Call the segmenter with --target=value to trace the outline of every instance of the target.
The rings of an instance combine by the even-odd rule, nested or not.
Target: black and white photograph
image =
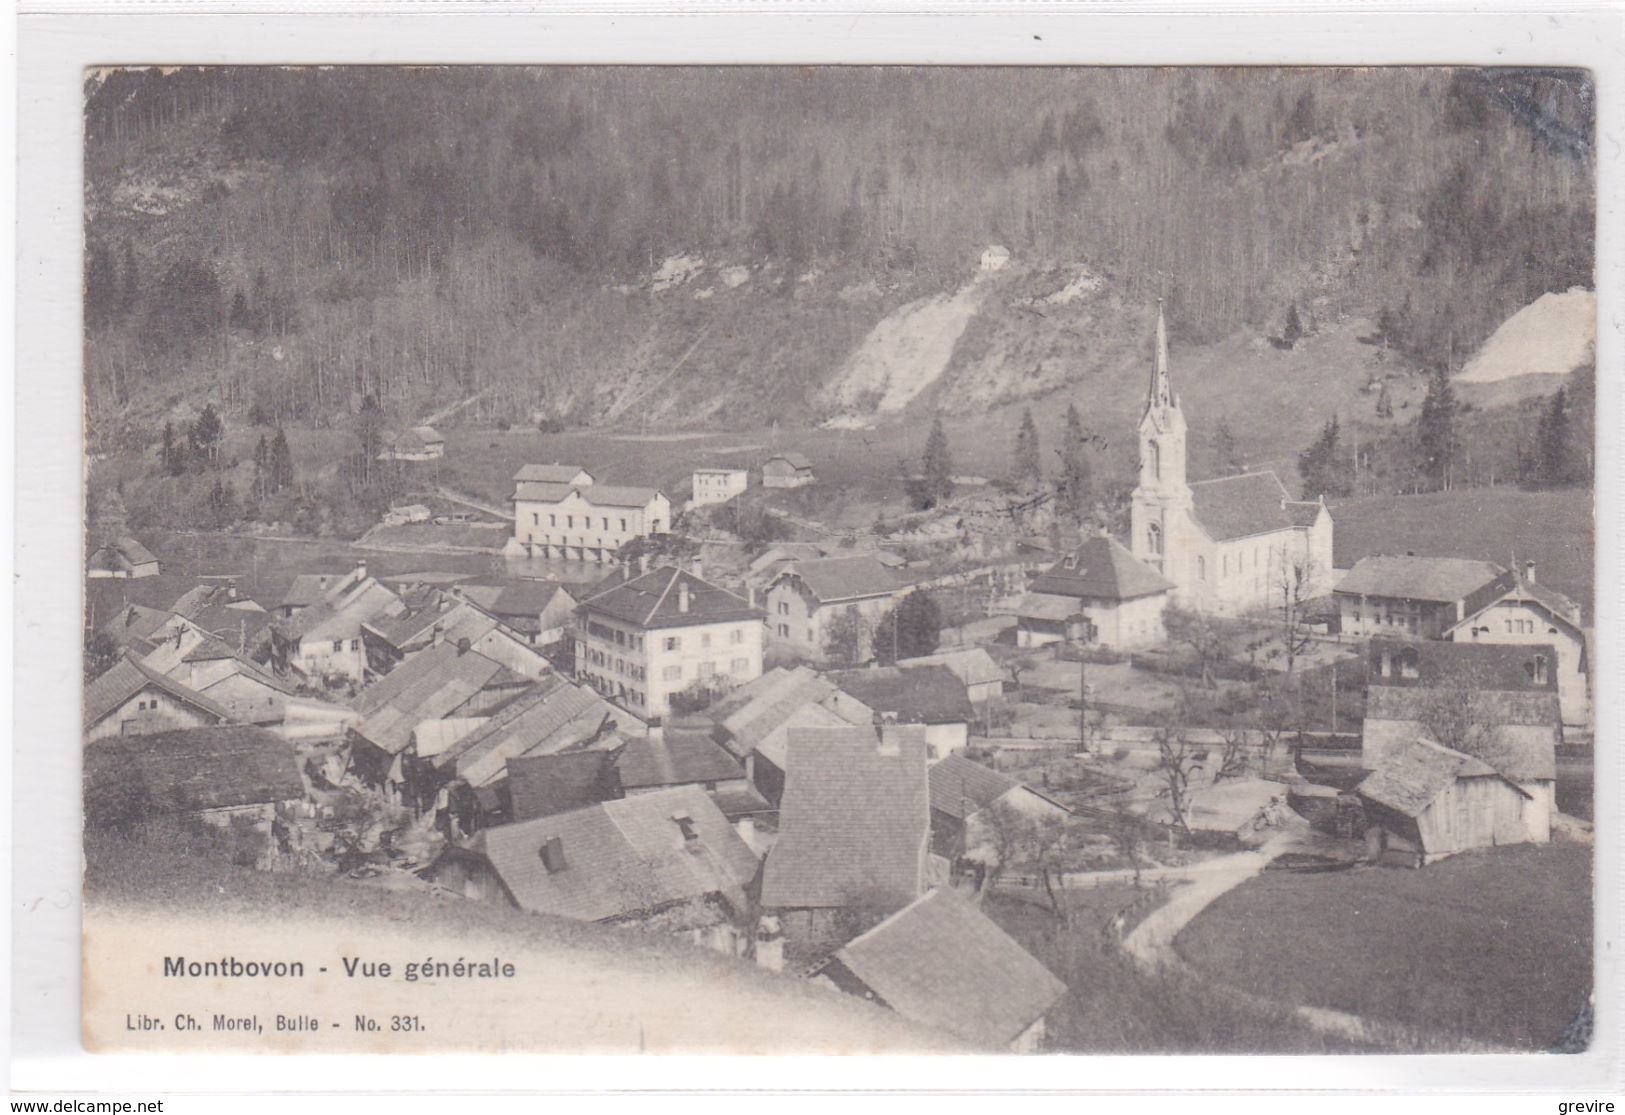
[[[102,66],[83,73],[83,1045],[107,1053],[1584,1054],[1594,1039],[1594,807],[1596,655],[1597,77],[1585,68],[1442,66]]]

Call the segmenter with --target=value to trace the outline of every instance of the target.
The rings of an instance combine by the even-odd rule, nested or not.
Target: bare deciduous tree
[[[1307,605],[1314,595],[1319,578],[1318,564],[1313,557],[1305,555],[1289,558],[1284,555],[1276,571],[1276,592],[1278,603],[1279,632],[1286,656],[1288,675],[1294,673],[1296,661],[1311,644],[1313,636],[1308,620]]]

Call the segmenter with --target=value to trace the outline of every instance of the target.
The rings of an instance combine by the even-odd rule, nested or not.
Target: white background
[[[1625,21],[1617,8],[1524,4],[1517,11],[1455,2],[1367,5],[1353,11],[1264,2],[1246,4],[936,5],[886,14],[866,4],[652,6],[576,5],[541,15],[534,4],[310,5],[297,15],[285,4],[63,2],[26,6],[18,21],[15,571],[15,752],[9,917],[14,941],[10,1043],[13,1088],[48,1094],[340,1090],[890,1089],[1009,1090],[1361,1089],[1580,1092],[1621,1090],[1619,804],[1620,550],[1621,190]],[[1598,904],[1598,1041],[1581,1057],[1116,1058],[786,1059],[455,1057],[393,1058],[155,1057],[86,1055],[79,1047],[79,728],[81,579],[81,99],[84,67],[114,63],[488,63],[1419,64],[1576,65],[1594,68],[1599,105],[1598,465],[1597,680]],[[1530,1100],[1518,1109],[1556,1111],[1554,1101]],[[1428,911],[1418,909],[1417,932],[1429,932]]]

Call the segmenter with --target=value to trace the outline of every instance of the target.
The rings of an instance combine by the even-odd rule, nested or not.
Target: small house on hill
[[[474,899],[510,904],[523,910],[574,920],[668,928],[723,951],[735,951],[740,938],[736,922],[747,910],[746,891],[757,873],[758,860],[701,788],[685,786],[588,806],[566,812],[482,830],[470,840],[449,849],[435,869],[440,884]]]
[[[1040,1050],[1045,1036],[1046,1015],[1066,993],[1067,987],[968,900],[938,887],[843,946],[813,974],[845,992],[880,1004],[911,1020],[946,1031],[989,1050],[1030,1053]]]
[[[784,568],[769,585],[766,595],[769,629],[777,643],[813,660],[824,658],[833,626],[839,618],[854,615],[861,621],[863,635],[857,648],[857,661],[867,659],[872,652],[871,632],[908,586],[898,573],[871,554],[858,555],[798,561]]]
[[[86,742],[116,736],[142,735],[222,724],[231,720],[230,711],[219,702],[150,667],[127,651],[122,659],[87,685],[83,695],[82,726]]]
[[[1109,536],[1102,534],[1090,539],[1038,576],[1017,605],[1017,644],[1023,647],[1038,647],[1070,640],[1076,617],[1085,617],[1093,623],[1095,641],[1115,649],[1135,649],[1161,642],[1164,637],[1163,614],[1174,584]]]
[[[690,507],[700,507],[725,503],[748,490],[748,470],[741,468],[698,468],[693,471]]]
[[[377,455],[377,460],[394,461],[426,461],[443,458],[445,451],[445,437],[431,426],[423,425],[385,434],[383,447]]]
[[[169,816],[191,817],[218,827],[247,828],[254,834],[254,860],[261,863],[276,851],[272,828],[279,808],[286,809],[303,799],[305,791],[292,745],[272,732],[249,726],[213,726],[102,740],[88,745],[83,759],[87,824],[117,825]]]
[[[1065,806],[1040,790],[976,762],[961,754],[953,754],[930,766],[928,778],[931,809],[932,850],[952,860],[964,856],[987,861],[986,834],[980,820],[989,809],[1008,808],[1024,818],[1048,817],[1063,818],[1071,814]]]
[[[86,572],[87,577],[94,579],[139,579],[157,576],[161,573],[159,560],[141,543],[132,537],[125,536],[116,539],[96,549],[88,558]]]
[[[858,720],[861,712],[850,707],[853,701],[882,722],[924,726],[928,758],[932,762],[964,748],[968,740],[969,725],[975,716],[964,684],[948,667],[932,665],[912,667],[896,666],[837,671],[829,675],[839,691],[828,703],[831,709],[850,721]]]
[[[784,452],[771,455],[762,466],[763,486],[767,488],[795,488],[813,484],[816,479],[811,461],[799,452]]]
[[[532,646],[548,646],[567,637],[576,602],[570,591],[556,581],[524,579],[482,580],[464,581],[453,591],[471,601],[527,640]]]
[[[1419,737],[1389,749],[1376,769],[1356,788],[1370,823],[1366,833],[1368,857],[1374,862],[1390,856],[1419,867],[1455,853],[1495,845],[1545,841],[1550,816],[1525,790],[1484,761]]]
[[[792,962],[819,958],[845,942],[854,917],[889,914],[913,901],[926,890],[929,852],[929,804],[923,728],[850,726],[836,729],[798,728],[789,730],[784,792],[780,804],[779,835],[763,866],[761,907],[775,914],[782,930],[785,951]]]

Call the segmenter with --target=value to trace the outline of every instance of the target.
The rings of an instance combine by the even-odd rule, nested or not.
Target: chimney
[[[1528,583],[1532,584],[1536,583],[1536,562],[1533,560],[1527,560],[1524,565],[1524,580]]]
[[[692,570],[693,576],[697,579],[703,579],[703,566],[702,559],[697,553],[692,560]]]
[[[687,614],[690,609],[690,593],[687,583],[680,581],[678,587],[678,609],[680,613]]]
[[[358,583],[365,580],[367,576],[367,563],[365,559],[358,559],[355,564],[355,578]]]
[[[463,637],[458,640],[457,647],[457,655],[460,657],[468,653],[471,648],[470,638]]]
[[[433,626],[432,631],[431,646],[439,646],[443,640],[443,625],[437,621]]]
[[[748,604],[753,609],[757,607],[757,587],[755,582],[751,582],[747,587]]]
[[[640,554],[638,558],[639,570],[640,576],[648,573],[649,557],[646,552]]]

